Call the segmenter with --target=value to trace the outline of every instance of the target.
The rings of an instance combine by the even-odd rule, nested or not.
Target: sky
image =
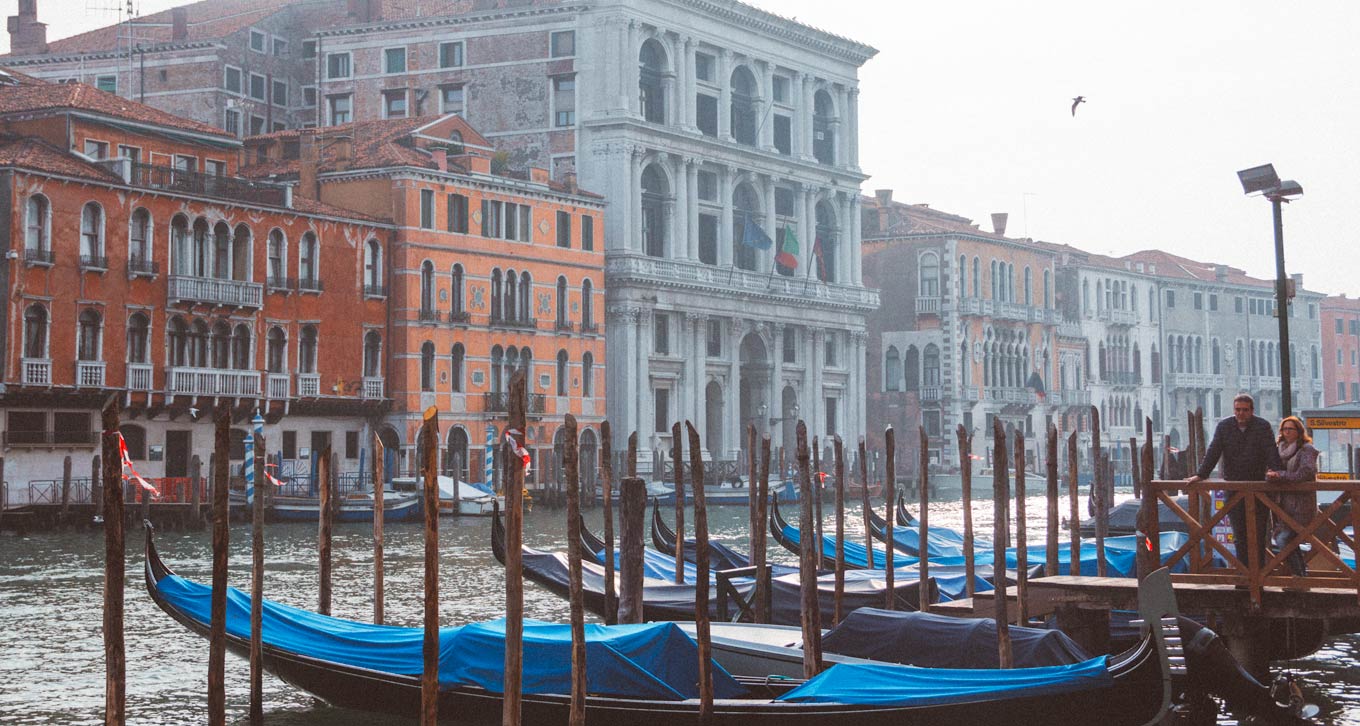
[[[949,0],[748,0],[757,6],[879,49],[860,73],[860,165],[869,177],[862,190],[893,189],[895,199],[963,215],[989,229],[991,212],[1010,213],[1008,232],[1116,256],[1154,247],[1205,262],[1228,263],[1260,278],[1275,277],[1271,205],[1261,197],[1245,197],[1234,172],[1268,162],[1285,178],[1299,181],[1306,193],[1283,210],[1287,272],[1303,274],[1306,289],[1360,297],[1360,256],[1349,218],[1360,203],[1360,85],[1352,76],[1360,66],[1360,46],[1352,38],[1360,23],[1360,1],[1330,0],[1288,3],[1258,0],[1150,0],[1137,4],[1085,0]],[[117,21],[116,0],[38,0],[53,40]],[[142,14],[180,4],[179,0],[136,0]],[[0,0],[3,16],[15,14],[18,0]],[[1071,115],[1071,99],[1079,94],[1088,99]]]

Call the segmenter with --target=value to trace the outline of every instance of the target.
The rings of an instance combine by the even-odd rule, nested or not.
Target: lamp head
[[[1259,192],[1265,192],[1280,186],[1280,180],[1271,163],[1258,166],[1237,172],[1245,194],[1251,194]]]

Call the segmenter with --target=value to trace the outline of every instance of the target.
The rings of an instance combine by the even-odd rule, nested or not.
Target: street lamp
[[[1260,193],[1272,202],[1276,266],[1276,316],[1278,320],[1281,381],[1281,416],[1292,415],[1292,398],[1288,324],[1289,300],[1293,295],[1285,271],[1282,219],[1282,204],[1290,202],[1290,198],[1303,195],[1303,188],[1294,180],[1281,180],[1270,163],[1237,172],[1245,194],[1249,195]]]

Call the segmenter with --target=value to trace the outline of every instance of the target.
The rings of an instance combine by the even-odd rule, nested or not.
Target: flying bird
[[[1074,118],[1075,113],[1079,104],[1086,102],[1085,97],[1080,95],[1073,98],[1073,102],[1071,108],[1071,113]]]

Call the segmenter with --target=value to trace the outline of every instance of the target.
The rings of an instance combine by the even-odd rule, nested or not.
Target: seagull
[[[199,415],[199,409],[195,407],[189,407],[188,412],[193,419],[197,419]]]
[[[1073,98],[1073,102],[1071,108],[1071,113],[1074,118],[1075,113],[1079,104],[1086,102],[1085,97],[1080,95]]]

